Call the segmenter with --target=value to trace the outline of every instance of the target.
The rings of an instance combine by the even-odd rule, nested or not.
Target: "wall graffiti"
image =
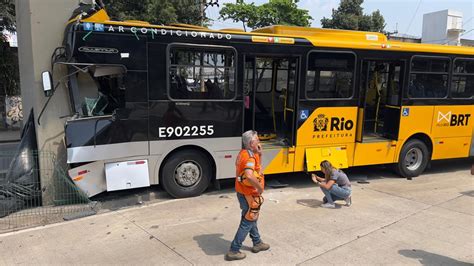
[[[20,96],[8,96],[5,98],[6,104],[6,122],[9,127],[20,127],[20,121],[23,120],[22,104],[22,100]]]

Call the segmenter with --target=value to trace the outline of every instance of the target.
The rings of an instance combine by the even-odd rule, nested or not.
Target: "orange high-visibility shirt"
[[[251,185],[251,184],[244,175],[244,171],[247,169],[254,170],[254,175],[259,181],[263,189],[264,186],[264,176],[259,174],[261,170],[260,156],[252,151],[244,149],[240,151],[238,156],[236,160],[236,173],[235,188],[237,192],[246,195],[260,196],[256,188]]]

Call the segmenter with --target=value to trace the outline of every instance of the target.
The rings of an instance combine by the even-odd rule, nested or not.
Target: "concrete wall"
[[[444,42],[446,38],[447,30],[447,22],[448,10],[444,10],[440,11],[426,14],[423,15],[422,38],[422,43],[437,43],[439,44]]]
[[[23,103],[24,116],[28,118],[29,110],[33,108],[36,120],[47,98],[43,94],[41,75],[42,71],[51,71],[51,55],[56,47],[61,46],[66,23],[77,5],[79,0],[16,0],[16,6],[18,41],[20,73],[21,88]],[[41,125],[36,124],[38,150],[55,153],[59,160],[65,158],[65,147],[63,142],[65,118],[61,119],[58,117],[70,114],[68,95],[65,87],[61,84],[51,100],[40,121]],[[49,205],[52,201],[52,193],[54,189],[52,182],[52,166],[49,155],[40,160],[41,180],[43,191],[43,203]],[[63,75],[64,71],[55,71],[54,76],[56,81]],[[62,167],[66,166],[63,159]]]
[[[462,31],[462,12],[457,11],[453,10],[444,10],[440,11],[426,14],[423,15],[422,43],[447,44],[452,45],[460,45],[460,34]]]

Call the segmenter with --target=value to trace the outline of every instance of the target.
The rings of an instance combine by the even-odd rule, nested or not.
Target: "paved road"
[[[264,264],[303,265],[384,264],[472,265],[474,261],[474,178],[469,171],[472,161],[460,160],[437,163],[425,174],[412,180],[401,179],[378,167],[358,168],[349,171],[353,184],[353,205],[332,210],[320,208],[322,194],[305,175],[278,176],[278,180],[289,183],[289,187],[278,189],[267,188],[259,226],[263,240],[271,245],[271,250],[255,254],[250,253],[251,242],[246,240],[244,250],[248,255],[245,260],[231,263],[241,265]],[[225,182],[223,190],[209,192],[200,197],[175,200],[163,198],[148,202],[139,207],[121,209],[69,222],[0,235],[0,264],[69,264],[73,263],[94,264],[171,264],[182,265],[197,264],[204,265],[225,263],[223,259],[236,230],[239,220],[239,210],[230,182]],[[368,175],[369,184],[361,184],[355,180]]]

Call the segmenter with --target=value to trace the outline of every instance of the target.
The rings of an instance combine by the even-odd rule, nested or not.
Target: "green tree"
[[[19,80],[18,57],[14,49],[10,47],[8,42],[4,42],[0,41],[0,88],[1,90],[0,95],[7,95],[11,96],[20,94]]]
[[[332,10],[332,18],[325,18],[321,19],[321,23],[324,28],[355,30],[368,31],[379,32],[384,32],[385,25],[385,21],[379,10],[373,12],[371,15],[363,14],[363,9],[361,6],[364,0],[341,0],[340,4],[338,8]]]
[[[1,39],[5,40],[5,36],[3,34],[3,30],[8,30],[6,31],[14,32],[16,31],[15,16],[15,0],[0,0],[0,31]]]
[[[259,6],[257,6],[253,3],[248,4],[241,0],[237,0],[235,4],[231,3],[226,3],[220,11],[220,19],[230,19],[236,22],[241,22],[245,31],[247,30],[247,27],[254,28],[259,28],[274,25],[287,25],[308,27],[311,23],[312,17],[309,15],[307,10],[301,9],[298,8],[297,4],[300,0],[269,0],[269,2]]]
[[[19,84],[18,56],[14,48],[11,48],[3,31],[5,30],[12,33],[16,32],[15,5],[15,0],[0,0],[0,21],[0,90],[0,94],[5,95],[20,95]]]
[[[139,1],[121,0],[104,0],[107,12],[113,19],[120,20],[140,20],[148,22],[152,24],[159,24],[182,23],[197,25],[201,25],[201,14],[199,2],[198,0],[143,0]],[[204,22],[209,21],[205,17]]]

